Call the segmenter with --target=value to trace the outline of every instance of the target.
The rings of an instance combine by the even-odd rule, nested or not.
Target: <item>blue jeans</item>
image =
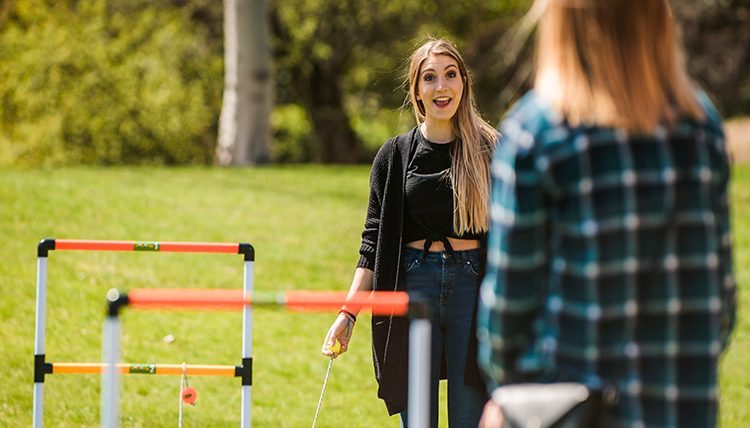
[[[407,291],[420,291],[429,299],[432,309],[432,342],[430,420],[432,428],[438,428],[438,409],[439,379],[441,358],[444,353],[447,367],[447,390],[448,418],[450,428],[477,428],[487,396],[475,388],[464,385],[464,373],[466,364],[469,336],[475,334],[471,327],[479,285],[480,250],[455,251],[455,261],[448,252],[429,252],[426,258],[422,260],[422,250],[405,247],[402,251]],[[400,414],[402,428],[407,428],[408,415],[406,411]]]

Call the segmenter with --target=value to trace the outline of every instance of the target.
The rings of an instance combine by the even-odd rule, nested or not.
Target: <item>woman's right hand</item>
[[[348,350],[348,345],[353,332],[354,324],[349,317],[342,313],[340,313],[328,331],[322,347],[322,354],[331,357],[336,358]],[[340,342],[341,350],[337,353],[332,352],[329,348],[335,344],[336,340]]]
[[[504,421],[504,415],[501,407],[492,400],[490,399],[485,405],[479,424],[479,428],[502,428]]]
[[[331,357],[336,358],[348,350],[348,345],[351,338],[356,318],[356,313],[352,313],[351,317],[347,314],[347,310],[342,307],[342,312],[340,312],[326,335],[322,348],[322,354]],[[347,298],[348,300],[359,293],[372,291],[374,274],[372,270],[361,267],[357,267]],[[341,349],[335,353],[328,348],[333,347],[337,339],[340,343]]]

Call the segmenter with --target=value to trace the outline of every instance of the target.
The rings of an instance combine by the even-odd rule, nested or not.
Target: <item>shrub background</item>
[[[66,2],[18,1],[12,17],[4,25],[0,53],[0,164],[55,166],[66,164],[91,164],[102,165],[125,164],[204,164],[212,162],[223,87],[223,57],[217,55],[206,30],[185,16],[186,10],[151,2],[145,7],[138,1],[108,8],[105,1],[81,1],[72,6]]]

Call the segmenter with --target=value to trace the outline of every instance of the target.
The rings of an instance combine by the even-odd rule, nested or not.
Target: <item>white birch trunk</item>
[[[273,101],[273,89],[271,75],[271,58],[265,0],[224,0],[225,66],[225,87],[219,125],[216,158],[217,163],[221,165],[243,165],[264,163],[269,160],[270,118]]]

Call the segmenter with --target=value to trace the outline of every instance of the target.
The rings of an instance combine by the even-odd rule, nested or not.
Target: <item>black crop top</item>
[[[405,208],[403,232],[403,242],[407,243],[425,239],[425,256],[433,241],[441,241],[450,255],[454,252],[446,237],[465,239],[474,239],[481,240],[484,236],[465,233],[459,237],[454,230],[453,225],[454,208],[450,172],[452,163],[451,150],[455,142],[441,144],[432,142],[426,139],[418,129],[417,134],[417,143],[407,169],[405,188]]]

